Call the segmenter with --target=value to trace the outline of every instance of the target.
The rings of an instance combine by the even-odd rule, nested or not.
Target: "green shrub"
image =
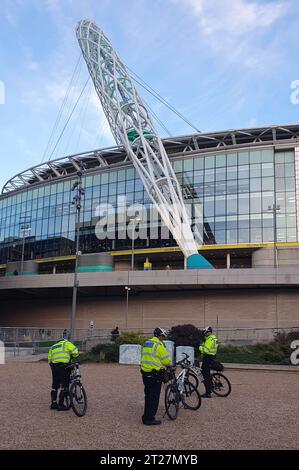
[[[84,355],[84,360],[89,360],[97,362],[118,362],[119,358],[119,346],[116,344],[112,344],[108,343],[110,344],[99,344],[93,347],[89,353],[85,356]]]
[[[145,342],[146,338],[142,332],[138,331],[139,332],[125,332],[120,335],[116,340],[115,343],[119,345],[126,344],[138,344],[142,345]]]

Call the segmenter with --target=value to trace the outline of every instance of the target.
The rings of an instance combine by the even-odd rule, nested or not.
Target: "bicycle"
[[[171,382],[167,386],[165,390],[165,396],[164,400],[166,413],[171,420],[175,420],[178,416],[180,405],[181,405],[188,409],[193,410],[197,410],[201,405],[201,398],[199,393],[195,386],[186,379],[186,370],[184,367],[182,370],[176,377],[175,373],[176,367],[169,368],[170,372],[170,378]]]
[[[81,382],[81,376],[79,366],[79,362],[72,363],[66,368],[71,368],[70,380],[69,382],[68,393],[65,399],[65,405],[68,409],[72,408],[75,414],[79,417],[85,416],[87,409],[87,396],[84,388]]]
[[[190,356],[184,352],[185,357],[180,363],[181,367],[186,368],[186,379],[196,387],[196,389],[199,389],[199,384],[204,383],[204,378],[200,366],[192,365],[188,359]],[[215,372],[211,374],[212,388],[212,392],[216,395],[222,397],[227,397],[231,392],[231,384],[228,378],[223,374],[219,372]]]

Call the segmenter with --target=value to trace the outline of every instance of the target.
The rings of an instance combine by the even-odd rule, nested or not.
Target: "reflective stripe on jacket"
[[[217,352],[218,346],[218,340],[216,336],[214,335],[210,335],[208,336],[207,336],[204,342],[199,346],[199,350],[201,354],[205,354],[215,356]]]
[[[163,343],[157,337],[153,337],[145,342],[143,345],[141,355],[141,370],[145,372],[150,372],[153,370],[159,370],[163,368],[163,366],[167,366],[171,364],[171,360],[169,355]]]
[[[62,340],[52,346],[49,350],[48,357],[48,362],[51,363],[66,363],[70,362],[71,358],[79,356],[78,348],[72,343],[66,340]]]

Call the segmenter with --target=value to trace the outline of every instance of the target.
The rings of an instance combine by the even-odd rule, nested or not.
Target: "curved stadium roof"
[[[230,130],[222,132],[203,133],[177,137],[166,138],[162,139],[165,147],[170,158],[177,156],[202,153],[209,151],[223,150],[223,148],[230,149],[237,147],[245,147],[249,145],[275,144],[282,141],[294,143],[294,140],[299,142],[299,125],[288,125],[284,126],[272,126],[249,129]],[[63,157],[34,166],[16,175],[12,178],[3,186],[2,195],[40,183],[67,177],[79,171],[83,173],[88,173],[101,168],[107,168],[121,166],[130,162],[130,161],[123,147],[116,146]]]

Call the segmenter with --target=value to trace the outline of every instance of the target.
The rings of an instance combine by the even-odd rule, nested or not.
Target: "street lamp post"
[[[129,302],[129,293],[131,289],[130,287],[126,286],[125,285],[126,295],[126,315],[125,326],[127,330],[128,324],[128,318]]]
[[[74,277],[73,289],[72,302],[71,323],[70,330],[70,338],[68,339],[73,339],[74,333],[77,305],[78,277],[77,269],[78,267],[79,243],[80,231],[80,223],[81,203],[81,199],[83,195],[84,197],[85,191],[82,185],[82,174],[79,170],[77,173],[77,181],[73,184],[72,191],[76,190],[76,193],[72,200],[72,204],[74,204],[76,208],[76,233],[75,237],[76,241],[75,264]]]
[[[141,219],[138,217],[134,217],[130,218],[130,220],[132,223],[132,247],[131,264],[131,269],[133,272],[134,268],[134,234],[135,226],[137,226],[133,223],[137,222],[136,223],[140,221]]]
[[[31,227],[29,223],[26,220],[26,218],[24,218],[23,222],[21,222],[20,230],[23,232],[22,246],[21,261],[21,265],[20,274],[23,275],[24,269],[24,264],[25,246],[25,240],[26,234],[30,232],[31,231]]]
[[[277,222],[276,218],[277,214],[280,210],[280,205],[278,205],[275,203],[271,206],[270,204],[268,207],[268,211],[269,213],[273,213],[273,219],[274,239],[274,268],[277,268],[278,264],[277,251]]]

